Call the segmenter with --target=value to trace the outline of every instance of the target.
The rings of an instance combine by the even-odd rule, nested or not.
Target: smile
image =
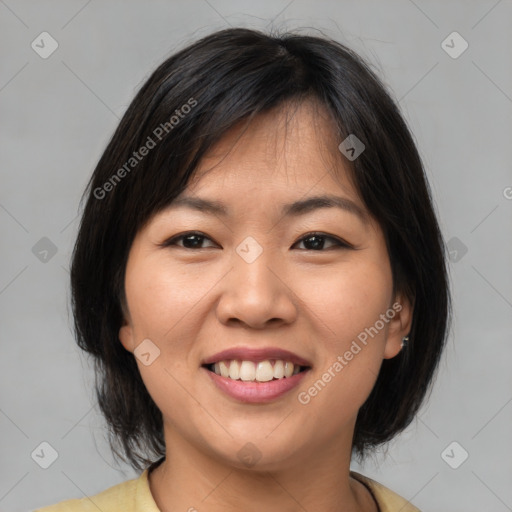
[[[207,365],[200,367],[219,391],[238,402],[253,404],[259,404],[273,401],[281,397],[297,386],[307,374],[311,371],[310,367],[296,365],[282,360],[266,360],[257,362],[246,360],[225,360]]]
[[[218,375],[231,380],[240,380],[246,382],[268,382],[274,380],[289,378],[307,369],[307,367],[292,363],[291,361],[279,360],[266,360],[260,361],[240,360],[223,360],[206,366],[206,368]]]

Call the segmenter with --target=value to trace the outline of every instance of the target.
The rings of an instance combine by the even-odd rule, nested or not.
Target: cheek
[[[391,269],[377,259],[374,264],[363,263],[332,272],[318,283],[310,297],[310,305],[316,315],[319,335],[315,342],[317,344],[318,364],[315,370],[315,380],[299,391],[298,401],[306,407],[310,407],[325,419],[327,429],[336,428],[342,415],[347,420],[355,415],[372,390],[381,366],[389,323],[381,320],[381,316],[388,311],[392,289]],[[335,415],[330,413],[336,411]]]
[[[138,363],[140,373],[146,389],[159,410],[162,414],[166,427],[180,432],[182,436],[193,442],[194,438],[200,436],[201,429],[196,427],[204,422],[208,423],[208,416],[195,399],[191,399],[188,389],[189,376],[185,375],[162,357],[149,366],[146,367]]]
[[[372,326],[389,307],[392,293],[392,284],[391,271],[386,262],[366,260],[356,261],[321,273],[305,274],[296,280],[297,294],[314,314],[316,318],[320,320],[319,327],[326,335],[325,339],[330,340],[341,350],[346,343],[350,341],[366,328]],[[313,281],[311,275],[315,276]]]
[[[193,309],[208,293],[218,279],[218,275],[214,275],[189,268],[179,267],[160,260],[156,260],[152,263],[146,264],[142,267],[134,268],[132,273],[127,272],[126,285],[127,295],[132,299],[129,303],[132,318],[135,329],[140,336],[169,341],[179,332],[181,338],[183,338],[183,329],[190,324],[186,319]],[[198,272],[203,278],[197,278]]]

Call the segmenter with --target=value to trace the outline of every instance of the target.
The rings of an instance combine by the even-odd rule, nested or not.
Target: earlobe
[[[390,359],[398,355],[400,351],[406,349],[406,343],[404,343],[404,338],[408,337],[412,326],[413,312],[414,306],[408,298],[398,296],[393,304],[392,308],[395,314],[390,322],[383,359]],[[409,343],[409,338],[405,341]]]
[[[129,352],[133,352],[134,348],[133,337],[133,331],[131,326],[126,322],[119,330],[119,334],[118,336],[124,348]]]

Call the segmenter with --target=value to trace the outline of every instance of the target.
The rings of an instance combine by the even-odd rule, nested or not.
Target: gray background
[[[1,322],[0,397],[0,510],[18,512],[70,498],[93,494],[136,475],[128,466],[117,467],[109,454],[91,386],[93,373],[73,341],[70,328],[68,278],[69,259],[78,224],[78,205],[83,188],[128,103],[156,65],[179,48],[208,33],[231,25],[258,28],[313,27],[349,45],[370,61],[396,97],[415,136],[430,179],[445,237],[453,251],[450,265],[456,314],[446,354],[430,401],[407,431],[363,466],[352,467],[394,489],[425,511],[512,511],[512,377],[510,373],[512,308],[512,187],[511,154],[512,86],[512,5],[511,1],[335,1],[273,0],[259,2],[210,0],[185,2],[143,1],[0,1],[1,67],[0,83],[1,141],[0,233],[1,237],[0,299]],[[60,46],[51,56],[43,60],[30,46],[43,30],[49,32]],[[457,59],[448,55],[440,44],[455,30],[470,44]],[[59,455],[48,469],[41,468],[30,455],[46,440]],[[461,48],[460,41],[447,39],[455,52]],[[456,470],[449,466],[461,463],[465,449],[470,455]],[[48,243],[46,236],[58,250],[54,256]],[[445,450],[455,440],[459,445]]]

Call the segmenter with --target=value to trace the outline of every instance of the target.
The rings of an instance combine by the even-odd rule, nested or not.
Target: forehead
[[[305,101],[299,104],[286,104],[267,112],[258,115],[249,122],[242,122],[228,130],[200,162],[188,184],[186,195],[200,191],[216,191],[234,189],[247,193],[264,190],[270,195],[288,193],[305,194],[309,191],[329,191],[344,192],[349,198],[358,199],[351,179],[352,175],[347,161],[343,158],[338,149],[339,140],[338,129],[325,107],[315,101]]]

